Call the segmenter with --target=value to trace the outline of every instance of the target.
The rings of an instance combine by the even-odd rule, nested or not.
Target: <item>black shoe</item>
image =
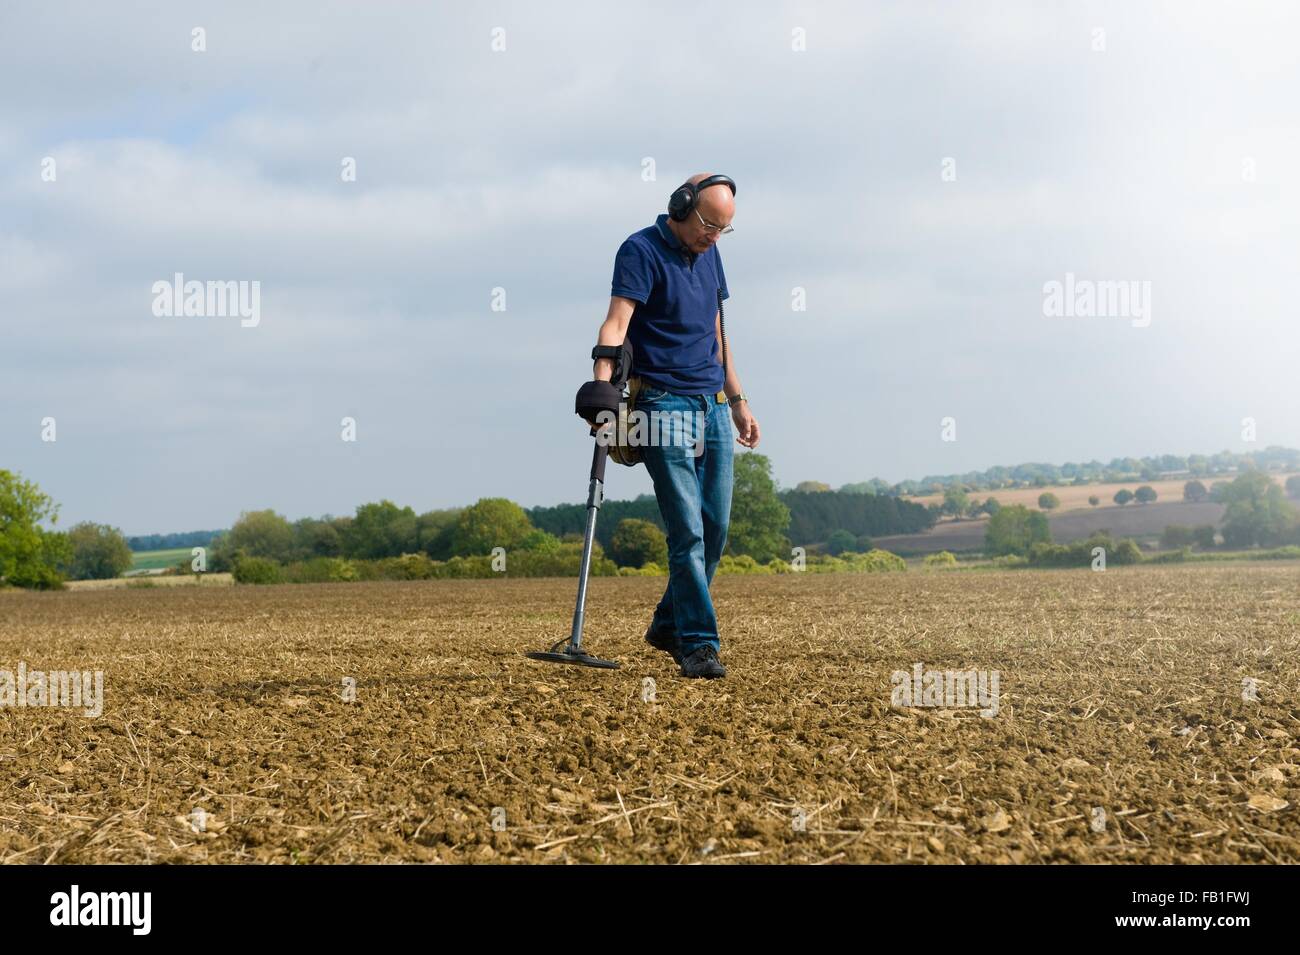
[[[681,675],[690,678],[720,678],[726,676],[727,671],[718,658],[717,652],[711,644],[705,644],[680,659]]]
[[[677,664],[681,664],[681,657],[678,637],[674,634],[664,632],[656,629],[652,623],[645,635],[645,641],[653,648],[669,653]]]

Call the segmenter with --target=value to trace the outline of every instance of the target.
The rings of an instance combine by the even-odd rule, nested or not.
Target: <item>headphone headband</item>
[[[683,221],[697,205],[699,193],[705,189],[715,185],[726,184],[735,196],[737,189],[735,182],[729,176],[717,174],[707,177],[697,184],[693,184],[688,181],[677,188],[670,197],[667,210],[671,218],[676,221]]]

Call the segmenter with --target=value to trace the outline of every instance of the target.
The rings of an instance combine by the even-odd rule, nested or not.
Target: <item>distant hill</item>
[[[1155,538],[1170,524],[1193,526],[1208,524],[1219,525],[1226,507],[1217,503],[1157,502],[1151,504],[1102,507],[1048,515],[1048,521],[1053,541],[1060,543],[1086,538],[1099,531],[1107,531],[1115,538]],[[911,556],[947,550],[952,552],[979,551],[983,549],[987,519],[941,522],[923,533],[875,538],[874,545],[902,556]]]
[[[1138,486],[1147,485],[1157,492],[1159,502],[1175,502],[1183,500],[1183,487],[1192,478],[1183,477],[1174,479],[1146,481],[1139,479],[1131,481],[1104,484],[1098,483],[1052,486],[1052,493],[1059,499],[1058,512],[1078,508],[1090,508],[1088,497],[1098,496],[1102,507],[1112,506],[1115,493],[1123,487],[1134,492]],[[1002,489],[970,494],[976,501],[992,496],[1003,506],[1019,504],[1038,510],[1038,498],[1044,489],[1037,487]],[[913,502],[926,505],[943,503],[943,493],[935,493],[907,498]],[[1208,488],[1218,481],[1229,481],[1229,476],[1201,479],[1201,483]],[[1288,476],[1286,471],[1270,475],[1276,483],[1283,484]]]
[[[1083,463],[1068,462],[1064,464],[1026,463],[958,474],[930,475],[918,480],[907,480],[891,484],[879,478],[845,485],[838,490],[843,492],[911,496],[929,494],[956,485],[979,491],[1032,486],[1042,487],[1085,482],[1111,483],[1141,481],[1147,483],[1165,478],[1210,478],[1233,475],[1241,470],[1300,471],[1300,450],[1276,446],[1270,446],[1259,451],[1244,453],[1224,451],[1211,455],[1163,455],[1139,458],[1114,458],[1108,464],[1095,460]]]

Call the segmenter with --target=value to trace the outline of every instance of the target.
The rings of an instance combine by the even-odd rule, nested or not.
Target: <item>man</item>
[[[668,213],[624,241],[616,256],[609,309],[599,332],[598,344],[619,346],[629,335],[634,351],[632,374],[642,380],[635,408],[668,421],[672,440],[652,442],[640,448],[668,534],[669,582],[644,639],[652,646],[671,654],[685,677],[718,678],[727,673],[719,659],[720,637],[709,588],[726,541],[732,497],[733,420],[739,444],[752,449],[759,442],[759,429],[741,387],[730,344],[726,344],[725,376],[720,302],[729,295],[716,242],[733,228],[735,184],[726,176],[697,174],[672,193]],[[595,361],[594,379],[609,381],[613,372],[612,361],[602,358]]]

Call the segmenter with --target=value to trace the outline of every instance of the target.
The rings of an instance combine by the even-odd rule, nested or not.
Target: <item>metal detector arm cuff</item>
[[[620,345],[597,345],[593,347],[591,355],[593,361],[603,358],[613,361],[613,370],[610,381],[616,387],[622,388],[631,373],[632,355],[632,348],[629,340]]]

